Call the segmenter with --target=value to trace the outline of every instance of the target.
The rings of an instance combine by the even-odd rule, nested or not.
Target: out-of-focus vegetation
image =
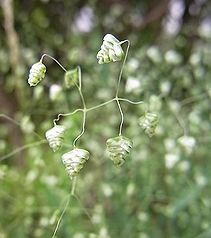
[[[91,157],[79,176],[76,188],[77,197],[72,197],[57,233],[57,237],[87,238],[112,238],[116,237],[145,238],[178,238],[211,238],[211,194],[210,190],[211,178],[210,168],[211,116],[211,5],[209,0],[116,1],[108,0],[97,1],[41,0],[37,1],[17,0],[0,0],[0,126],[0,238],[51,237],[66,202],[72,184],[67,175],[61,160],[61,155],[72,148],[72,142],[81,130],[81,114],[64,118],[60,121],[69,129],[64,138],[66,143],[60,152],[53,153],[43,140],[46,131],[53,126],[52,121],[59,112],[70,112],[82,105],[77,91],[73,88],[63,89],[63,71],[52,61],[46,58],[47,73],[45,78],[36,88],[30,88],[27,82],[29,68],[45,53],[52,55],[70,70],[79,64],[82,68],[83,91],[87,104],[92,106],[112,98],[114,94],[121,62],[107,65],[98,65],[95,59],[105,33],[112,33],[120,39],[130,39],[131,45],[121,84],[120,95],[135,101],[144,100],[147,104],[147,108],[158,113],[160,118],[156,135],[150,139],[140,128],[138,118],[143,115],[146,106],[138,106],[122,103],[125,116],[123,134],[132,139],[134,144],[130,157],[122,168],[115,168],[105,152],[107,138],[117,136],[120,117],[116,104],[110,104],[88,114],[86,132],[80,140],[80,146],[91,152]]]

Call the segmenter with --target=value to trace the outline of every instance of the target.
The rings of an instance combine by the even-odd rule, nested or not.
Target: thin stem
[[[183,131],[183,135],[186,136],[187,136],[188,133],[187,130],[184,120],[180,117],[178,113],[171,109],[169,105],[168,104],[169,109],[175,117],[178,122],[179,125]],[[166,102],[166,99],[165,100]]]
[[[125,43],[126,42],[130,41],[128,40],[124,40],[118,43],[120,44],[120,45]]]
[[[7,119],[7,120],[16,125],[20,127],[21,127],[21,123],[18,122],[12,118],[4,114],[0,114],[0,117]],[[43,139],[39,134],[34,131],[31,132],[39,138],[39,139]]]
[[[192,103],[201,99],[205,97],[206,96],[208,95],[206,94],[210,92],[208,91],[211,91],[211,90],[209,90],[207,90],[207,91],[198,95],[193,96],[185,99],[180,102],[181,107],[182,107],[190,103]]]
[[[82,101],[83,107],[83,109],[86,109],[86,105],[85,100],[81,89],[77,84],[76,87],[77,87]]]
[[[130,41],[128,40],[124,40],[126,41],[120,42],[122,44],[126,42],[128,43],[127,46],[126,52],[125,55],[121,69],[119,74],[117,88],[116,93],[116,97],[118,97],[119,88],[122,76],[124,65],[125,67],[125,63],[127,58],[130,45]]]
[[[73,143],[74,149],[76,147],[76,143],[80,137],[84,134],[85,130],[86,116],[86,110],[84,110],[83,114],[83,118],[82,129],[81,133],[74,139]]]
[[[68,207],[70,200],[72,194],[70,193],[68,196],[67,201],[63,210],[60,217],[59,218],[56,225],[55,229],[53,233],[52,238],[56,237],[56,234],[58,230],[62,219]]]
[[[121,69],[119,74],[117,87],[116,92],[116,101],[120,112],[121,118],[121,120],[119,130],[119,135],[123,134],[122,133],[122,129],[124,121],[124,117],[123,113],[118,97],[119,89],[122,76],[123,71],[123,67],[124,68],[128,53],[130,45],[130,41],[128,40],[126,40],[119,43],[122,44],[126,42],[128,43],[127,46],[126,52],[123,62]]]
[[[114,101],[116,101],[116,98],[114,98],[98,105],[94,106],[90,108],[87,108],[86,112],[87,110],[87,112],[97,109],[106,105]]]
[[[77,180],[77,176],[75,176],[74,178],[73,176],[73,181],[72,186],[71,193],[72,197],[75,193],[76,185]]]
[[[127,102],[131,104],[137,105],[141,104],[145,104],[144,103],[143,101],[139,101],[135,102],[125,98],[118,98],[119,101],[123,101]]]
[[[42,140],[34,143],[27,144],[14,150],[8,154],[1,157],[0,158],[0,162],[16,154],[17,153],[21,152],[21,151],[29,148],[32,147],[38,146],[42,144],[46,143],[46,140]]]
[[[58,114],[56,119],[54,119],[54,125],[56,125],[56,124],[60,119],[60,117],[64,116],[64,117],[66,116],[70,116],[78,112],[85,112],[83,111],[89,112],[91,111],[107,105],[108,104],[114,101],[118,101],[116,100],[123,101],[128,102],[128,103],[136,105],[143,104],[144,104],[144,101],[139,101],[135,102],[128,99],[124,98],[115,97],[115,98],[109,100],[105,102],[95,106],[88,108],[85,109],[85,110],[81,108],[77,109],[72,112],[68,113],[62,113]]]
[[[84,109],[80,108],[73,111],[74,112],[66,113],[62,113],[58,114],[56,119],[53,120],[55,126],[56,124],[57,126],[57,123],[60,119],[60,117],[70,116],[78,112],[85,112],[83,111],[89,112],[91,111],[107,105],[108,104],[114,101],[118,101],[116,100],[123,101],[128,102],[128,103],[136,105],[143,104],[145,103],[143,101],[139,101],[135,102],[128,99],[124,98],[115,97],[115,98],[109,100],[105,102],[95,106],[88,108]]]
[[[85,100],[82,92],[81,85],[81,73],[80,73],[81,71],[79,67],[79,85],[75,84],[79,92],[83,106],[83,117],[82,130],[80,134],[74,139],[73,144],[74,148],[76,147],[76,143],[79,138],[83,135],[85,131],[86,117],[86,113],[87,113]]]
[[[61,215],[58,220],[54,231],[52,237],[53,238],[55,237],[60,225],[62,219],[68,207],[70,200],[71,196],[74,197],[75,197],[75,191],[76,187],[77,177],[74,177],[73,180],[72,187],[67,199],[67,201],[63,210],[61,214]]]
[[[84,212],[87,216],[89,219],[91,223],[92,225],[93,223],[92,222],[92,218],[87,209],[85,208],[87,207],[84,207],[82,202],[79,197],[75,194],[71,195],[77,200],[81,207],[84,211]]]
[[[117,97],[116,100],[120,113],[121,117],[121,121],[119,129],[119,135],[120,137],[122,133],[122,129],[124,121],[124,117],[121,107],[120,103]]]
[[[178,114],[172,111],[172,112],[177,120],[179,124],[183,131],[183,135],[186,136],[187,136],[188,132],[187,134],[187,129],[184,121]]]
[[[81,91],[82,83],[81,71],[81,67],[79,66],[77,66],[79,77],[78,75],[79,79],[79,88]]]
[[[62,113],[58,114],[56,119],[53,120],[54,125],[56,125],[56,121],[57,123],[59,121],[61,116],[63,116],[63,117],[72,115],[80,111],[82,111],[83,113],[84,109],[79,109],[81,108],[74,110],[73,112],[67,113]]]
[[[68,71],[64,68],[66,67],[63,67],[61,63],[53,57],[47,54],[43,54],[40,60],[40,62],[42,62],[45,56],[50,58],[54,61],[66,72]]]

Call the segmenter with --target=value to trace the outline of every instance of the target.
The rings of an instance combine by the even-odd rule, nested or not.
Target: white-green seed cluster
[[[70,88],[77,83],[78,79],[78,70],[76,67],[75,69],[69,70],[65,73],[64,79],[65,85],[66,88]]]
[[[120,41],[113,36],[114,35],[108,34],[106,35],[105,35],[103,39],[103,43],[100,50],[97,54],[98,63],[101,64],[113,62],[120,61],[123,59],[124,53],[121,46]]]
[[[130,153],[130,151],[132,148],[133,144],[131,140],[127,138],[122,136],[118,136],[118,137],[108,139],[106,143],[107,147],[107,151],[109,152],[109,158],[113,161],[114,165],[118,166],[118,167],[122,165],[125,161],[126,156]]]
[[[29,75],[28,82],[30,86],[35,86],[45,77],[46,67],[41,61],[38,62],[32,65],[32,66],[30,70]]]
[[[56,151],[62,146],[64,138],[65,128],[63,126],[59,125],[55,125],[54,127],[47,131],[45,135],[46,135],[46,139],[48,140],[49,145],[55,153],[55,151]]]
[[[65,166],[67,172],[71,179],[75,176],[77,175],[84,166],[84,165],[87,161],[88,160],[90,155],[88,151],[83,149],[80,149],[76,148],[62,155],[62,161]]]
[[[158,115],[154,113],[147,112],[146,114],[139,119],[139,124],[147,135],[150,137],[152,137],[155,133],[158,123]]]

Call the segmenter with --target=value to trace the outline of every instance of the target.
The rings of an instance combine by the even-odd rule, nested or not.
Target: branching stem
[[[75,84],[77,88],[82,102],[83,108],[83,116],[82,129],[80,134],[74,139],[73,144],[74,148],[76,147],[76,143],[80,137],[84,134],[85,130],[86,120],[86,114],[87,112],[85,100],[82,92],[82,85],[81,81],[82,83],[81,76],[81,69],[78,65],[79,77],[79,86],[76,82]]]
[[[64,208],[56,224],[56,226],[53,233],[52,238],[55,238],[56,236],[56,234],[58,230],[62,219],[67,209],[70,202],[70,197],[71,199],[72,194],[70,193],[67,198],[67,200]]]
[[[97,105],[89,108],[83,109],[84,108],[79,108],[73,111],[74,112],[66,113],[62,113],[58,114],[58,115],[56,119],[54,119],[54,125],[56,125],[56,121],[57,123],[60,119],[60,117],[64,117],[73,115],[78,112],[85,112],[83,111],[89,112],[96,109],[100,108],[109,104],[112,102],[116,101],[116,100],[128,102],[128,103],[136,105],[143,104],[145,103],[142,101],[135,101],[135,102],[125,98],[120,98],[116,97],[112,99]]]
[[[58,115],[56,119],[53,120],[55,126],[58,121],[59,121],[61,116],[66,117],[64,116],[69,116],[73,115],[78,112],[83,112],[83,117],[82,130],[80,134],[76,137],[73,143],[74,148],[76,147],[76,143],[80,137],[84,134],[85,130],[86,118],[87,113],[91,111],[102,107],[107,105],[112,102],[116,101],[118,106],[119,106],[120,111],[121,115],[121,121],[119,133],[120,136],[122,132],[122,128],[124,119],[123,113],[121,109],[120,102],[118,101],[122,101],[127,102],[131,104],[137,105],[145,103],[143,101],[139,101],[135,102],[125,98],[120,98],[116,97],[112,99],[98,105],[88,108],[86,108],[86,107],[82,109],[82,108],[77,109],[74,111],[69,113],[59,114]]]
[[[121,117],[121,120],[119,128],[119,135],[123,134],[122,133],[122,129],[124,121],[124,115],[119,101],[118,96],[120,84],[122,78],[123,68],[124,68],[128,53],[130,45],[130,41],[129,40],[125,40],[125,41],[120,42],[120,44],[126,43],[127,41],[127,47],[125,55],[121,69],[119,74],[118,81],[115,98],[116,98],[117,105],[119,109]]]
[[[75,193],[76,186],[77,180],[77,176],[75,176],[74,178],[73,176],[73,181],[71,191],[71,192],[72,197]]]

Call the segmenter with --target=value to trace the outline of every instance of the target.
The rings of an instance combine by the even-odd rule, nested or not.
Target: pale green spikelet
[[[119,40],[112,35],[110,34],[106,34],[103,39],[103,43],[100,50],[97,54],[98,63],[101,64],[113,62],[120,61],[123,59],[124,53]]]
[[[30,68],[28,82],[30,86],[36,86],[45,76],[46,70],[46,66],[40,61],[32,65],[31,70]]]
[[[63,126],[59,125],[55,125],[54,127],[49,130],[45,133],[46,137],[46,138],[48,141],[49,145],[55,153],[55,151],[56,151],[62,146],[64,138],[65,128]]]
[[[151,136],[155,135],[156,130],[158,123],[159,119],[158,121],[158,115],[156,113],[152,113],[149,112],[145,113],[145,115],[140,118],[139,119],[139,124],[147,135],[150,137],[153,137]]]
[[[66,88],[70,88],[77,83],[78,79],[78,69],[76,68],[74,69],[69,70],[65,73],[64,80],[65,86]]]
[[[106,143],[108,154],[109,152],[109,157],[117,167],[121,166],[124,163],[127,156],[130,152],[132,148],[133,144],[131,140],[123,136],[119,136],[114,138],[109,138]]]
[[[90,154],[87,150],[76,148],[62,155],[62,161],[65,167],[67,172],[71,179],[75,176],[77,176],[81,170],[84,166],[84,164],[88,161]]]

